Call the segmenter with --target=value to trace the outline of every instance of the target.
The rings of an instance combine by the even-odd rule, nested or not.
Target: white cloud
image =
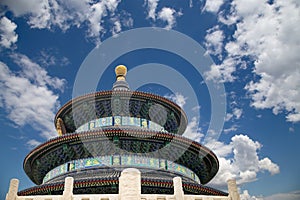
[[[240,195],[241,200],[263,200],[263,198],[255,197],[256,196],[251,196],[248,191],[249,190],[244,190]]]
[[[287,200],[299,200],[300,198],[300,190],[296,191],[295,191],[287,193],[282,193],[274,194],[270,196],[269,196],[262,198],[265,200],[284,200],[282,199]]]
[[[29,140],[26,144],[28,148],[28,149],[32,149],[36,147],[42,143],[34,139],[30,139],[32,140]]]
[[[121,23],[124,27],[131,28],[133,27],[134,21],[130,14],[125,12],[124,13],[120,18],[121,22]]]
[[[169,30],[173,28],[175,26],[176,22],[176,17],[182,16],[182,12],[178,11],[178,13],[175,9],[168,7],[164,7],[158,12],[156,12],[158,5],[159,0],[145,0],[145,4],[147,7],[147,18],[152,20],[155,21],[158,19],[162,21],[167,23],[168,24],[164,27]]]
[[[288,1],[282,0],[278,0],[273,2],[256,0],[234,0],[229,4],[231,5],[230,12],[220,11],[219,18],[220,22],[235,25],[236,29],[234,33],[222,41],[225,42],[225,52],[223,52],[224,57],[221,64],[211,66],[211,68],[206,74],[206,78],[222,82],[232,82],[238,78],[233,74],[238,70],[254,65],[253,72],[253,76],[258,77],[247,84],[245,88],[252,99],[252,106],[259,109],[272,109],[273,113],[277,114],[281,112],[286,113],[286,117],[287,121],[296,122],[300,122],[300,102],[298,101],[300,97],[300,58],[297,53],[300,52],[300,37],[299,39],[300,27],[296,25],[300,23],[300,18],[299,1],[295,0]],[[215,31],[207,33],[206,38],[214,38]],[[215,39],[211,41],[207,40],[208,45],[214,46]]]
[[[12,57],[15,63],[19,65],[22,69],[22,74],[20,75],[29,80],[34,84],[45,87],[47,85],[48,85],[56,89],[58,89],[62,90],[65,83],[65,79],[60,79],[56,77],[51,77],[48,75],[46,70],[42,68],[36,63],[30,60],[27,56],[20,54],[14,54],[10,57]]]
[[[41,9],[46,2],[47,4],[47,1],[45,0],[37,0],[19,1],[20,2],[7,0],[2,0],[1,4],[8,6],[11,11],[16,15],[14,16],[19,16],[30,13],[31,12],[35,13],[40,12]]]
[[[4,16],[5,17],[1,17],[0,22],[0,47],[2,46],[6,48],[10,48],[11,46],[17,42],[18,38],[18,36],[15,31],[17,27],[17,25],[9,19],[8,18]]]
[[[227,134],[228,133],[233,132],[238,130],[238,126],[235,124],[231,126],[231,127],[223,129],[223,132]]]
[[[119,4],[121,0],[109,0],[96,2],[88,0],[30,0],[17,2],[8,0],[4,0],[0,2],[0,5],[7,6],[9,11],[10,9],[16,17],[21,17],[26,16],[27,22],[31,28],[46,29],[60,28],[63,32],[73,26],[78,27],[87,25],[87,37],[94,38],[97,44],[101,41],[100,40],[99,36],[107,31],[103,27],[103,18],[109,15],[116,18],[116,11]],[[116,31],[116,26],[115,21],[112,22],[108,20],[104,23],[107,23],[111,29]],[[119,19],[118,21],[123,21]]]
[[[204,7],[204,10],[209,12],[216,13],[217,13],[222,5],[223,5],[224,1],[225,0],[206,0],[206,3]]]
[[[49,22],[51,14],[50,13],[49,1],[51,2],[51,0],[35,0],[21,1],[16,1],[4,0],[0,2],[2,3],[1,4],[8,6],[9,9],[13,12],[15,16],[19,17],[20,16],[29,14],[28,24],[35,28],[44,28],[49,27]]]
[[[193,0],[189,0],[189,7],[192,8],[193,6]]]
[[[199,122],[197,118],[195,117],[194,116],[190,122],[189,122],[185,131],[183,135],[185,137],[190,139],[194,141],[200,142],[200,141],[204,135],[205,134],[201,133],[201,129],[198,128]]]
[[[277,174],[279,172],[279,168],[276,164],[272,163],[272,162],[269,158],[265,158],[261,160],[259,160],[259,167],[260,169],[269,171],[272,175]]]
[[[182,15],[182,13],[180,12],[177,13],[174,9],[168,7],[164,7],[158,14],[158,19],[162,20],[163,21],[167,22],[167,25],[164,27],[169,30],[170,29],[172,29],[175,25],[176,21],[176,17]]]
[[[98,2],[90,7],[90,15],[89,20],[88,18],[90,24],[89,29],[89,36],[94,37],[99,37],[100,33],[103,32],[104,28],[101,26],[102,22],[102,17],[106,15],[106,11],[104,3],[100,2]]]
[[[231,113],[226,113],[225,121],[229,121],[233,118],[233,114]]]
[[[233,75],[232,73],[235,72],[236,68],[236,65],[237,61],[233,58],[226,58],[221,64],[217,65],[218,64],[213,64],[210,68],[210,70],[205,72],[204,75],[207,80],[212,80],[216,82],[232,82],[236,79]]]
[[[234,115],[236,119],[240,119],[241,115],[242,117],[243,109],[238,108],[234,108],[233,111],[233,115]]]
[[[176,93],[174,94],[163,96],[166,98],[171,99],[169,100],[176,102],[174,103],[178,104],[182,109],[183,107],[186,103],[187,97],[185,97],[181,94],[180,93]]]
[[[295,109],[296,110],[294,111],[298,113],[290,113],[286,116],[286,120],[290,122],[299,122],[300,120],[300,113],[297,112],[299,112],[299,108],[298,107]]]
[[[151,20],[156,20],[156,10],[159,0],[146,0],[147,2],[148,7],[147,8],[148,12],[148,16],[146,17],[153,19]]]
[[[222,58],[221,54],[223,49],[222,50],[223,46],[224,34],[222,30],[220,30],[218,26],[215,26],[207,31],[207,35],[205,37],[205,44],[206,50],[208,54],[217,55],[219,55],[219,58]]]
[[[17,2],[8,0],[4,0],[0,3],[9,7],[7,8],[12,11],[16,17],[28,16],[28,19],[27,23],[33,28],[37,28],[41,29],[46,28],[51,29],[54,25],[65,31],[72,26],[80,26],[82,22],[86,21],[89,15],[87,15],[90,5],[90,1],[88,0],[35,0],[19,1]]]
[[[116,9],[118,5],[121,1],[122,0],[107,0],[105,6],[106,4],[107,9],[112,12],[114,12]]]
[[[288,131],[289,129],[289,132],[295,132],[295,129],[293,127],[289,127]]]
[[[241,184],[255,181],[257,178],[257,174],[264,171],[268,171],[271,175],[279,173],[279,166],[273,162],[267,157],[260,159],[258,154],[260,149],[262,146],[258,141],[254,141],[245,135],[236,135],[231,138],[231,142],[228,144],[221,142],[213,140],[207,141],[206,145],[215,152],[218,157],[220,166],[219,171],[215,178],[214,178],[210,184],[214,186],[221,187],[225,187],[224,183],[231,178],[235,178],[238,184]]]
[[[249,194],[248,190],[245,190],[240,194],[241,200],[299,200],[300,198],[300,191],[294,191],[286,193],[281,193],[275,194],[268,196],[262,197],[261,195],[258,197],[254,196],[250,194]]]
[[[112,35],[115,35],[119,33],[119,31],[120,33],[122,29],[121,28],[121,22],[117,20],[114,22],[114,25]]]
[[[222,142],[215,140],[209,140],[205,145],[208,147],[218,156],[220,162],[221,157],[223,160],[223,157],[227,157],[228,155],[232,154],[232,144],[226,144]],[[220,171],[219,174],[221,174]],[[228,177],[226,178],[231,178],[229,177]]]
[[[96,40],[96,44],[100,44],[100,39],[99,37],[106,32],[105,28],[103,26],[103,22],[104,24],[103,18],[108,15],[108,12],[110,12],[112,17],[113,16],[114,16],[114,20],[112,22],[112,33],[115,34],[119,32],[121,32],[121,23],[120,25],[121,20],[120,20],[115,16],[114,15],[120,1],[118,0],[111,0],[107,1],[101,1],[94,4],[90,6],[89,11],[89,13],[87,17],[87,21],[89,22],[89,26],[88,33],[89,37],[95,38]]]
[[[70,64],[70,62],[68,58],[60,55],[58,52],[50,48],[49,48],[41,51],[39,56],[38,57],[38,62],[41,66],[45,67],[52,66],[66,66]]]
[[[225,120],[226,122],[232,120],[239,120],[241,117],[243,113],[243,109],[241,108],[236,107],[236,101],[232,101],[234,102],[231,102],[231,113],[229,112],[227,112]]]
[[[204,135],[205,134],[201,133],[201,128],[198,127],[199,123],[199,118],[195,117],[193,117],[191,121],[188,124],[183,136],[195,141],[200,142],[200,141]],[[169,99],[177,104],[182,108],[183,108],[186,103],[186,101],[188,98],[179,93],[174,93],[176,94],[166,95],[164,97]],[[200,108],[200,106],[196,106],[191,109],[194,111],[195,111],[199,112]]]
[[[0,84],[1,88],[0,95],[0,106],[2,106],[8,114],[7,118],[14,122],[18,126],[30,125],[36,130],[40,132],[42,137],[48,139],[57,135],[53,123],[54,113],[59,103],[58,100],[58,96],[50,88],[62,89],[64,82],[64,80],[49,76],[45,70],[41,68],[35,63],[25,56],[21,55],[14,55],[12,59],[17,59],[17,64],[21,66],[21,71],[15,72],[11,71],[6,64],[0,61]]]

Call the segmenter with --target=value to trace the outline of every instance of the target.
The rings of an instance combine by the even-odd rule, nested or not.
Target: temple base
[[[62,195],[48,195],[26,196],[18,196],[18,188],[19,182],[16,178],[11,180],[9,190],[6,196],[6,200],[47,200],[52,199],[59,200],[91,200],[95,199],[116,200],[197,200],[240,200],[240,197],[237,188],[235,180],[228,180],[228,188],[229,196],[221,196],[199,195],[185,195],[182,186],[182,181],[180,177],[174,177],[173,182],[174,194],[167,195],[161,194],[141,194],[141,175],[140,171],[134,168],[129,168],[124,170],[123,170],[119,179],[119,193],[117,194],[73,194],[73,185],[74,181],[72,177],[66,177],[64,185],[64,190]]]

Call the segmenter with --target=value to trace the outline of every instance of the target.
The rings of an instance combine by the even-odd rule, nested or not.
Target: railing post
[[[175,177],[173,178],[174,192],[174,196],[176,200],[184,200],[184,194],[182,186],[182,179],[179,177]]]
[[[17,179],[11,179],[10,183],[9,190],[6,196],[6,200],[16,200],[17,198],[18,187],[19,185],[19,180]]]
[[[74,179],[71,177],[66,177],[65,180],[64,189],[63,193],[62,200],[72,200],[73,198],[73,187]]]
[[[141,194],[141,174],[139,170],[134,168],[128,168],[123,170],[119,179],[119,200],[140,200]]]
[[[240,200],[240,196],[237,188],[236,181],[233,179],[231,179],[227,181],[228,185],[229,199],[232,200]]]

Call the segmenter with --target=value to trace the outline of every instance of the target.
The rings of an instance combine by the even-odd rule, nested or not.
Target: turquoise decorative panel
[[[148,124],[146,119],[141,119],[141,127],[146,128],[148,128]]]
[[[128,166],[132,165],[133,164],[133,160],[131,156],[122,156],[121,163],[121,165]]]
[[[115,155],[113,156],[102,156],[90,158],[75,160],[59,166],[55,168],[46,174],[42,182],[46,182],[51,179],[57,176],[71,171],[93,167],[102,166],[119,166],[138,167],[142,167],[154,169],[162,169],[173,172],[181,174],[194,180],[200,183],[198,176],[194,172],[187,168],[174,162],[163,159],[143,157],[144,156],[125,155],[119,156],[121,155]]]
[[[122,121],[122,120],[121,116],[114,116],[114,125],[118,125],[116,126],[121,125]]]
[[[126,125],[124,126],[130,125],[130,117],[123,116],[122,119],[122,125]]]
[[[121,162],[120,157],[121,156],[113,156],[113,160],[112,164],[115,165],[120,165]]]
[[[124,116],[116,116],[112,117],[106,117],[93,120],[83,125],[76,129],[76,132],[81,132],[85,131],[98,129],[102,127],[108,126],[112,126],[113,124],[117,126],[123,125],[124,126],[136,126],[146,128],[148,128],[152,130],[161,131],[165,131],[165,129],[163,127],[156,123],[151,121],[147,121],[146,119],[132,117]]]
[[[96,128],[96,124],[95,121],[90,121],[88,124],[88,130],[92,130]]]
[[[101,161],[96,158],[88,158],[90,159],[85,159],[85,167],[100,166],[101,166]]]

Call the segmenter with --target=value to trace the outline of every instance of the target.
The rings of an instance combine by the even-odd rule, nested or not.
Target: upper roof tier
[[[187,118],[185,112],[175,103],[163,97],[149,93],[134,91],[130,91],[128,83],[126,81],[127,68],[123,65],[120,65],[115,68],[116,80],[111,91],[102,91],[80,96],[71,100],[64,105],[57,113],[54,121],[59,135],[64,135],[62,134],[77,132],[80,127],[93,125],[93,127],[102,127],[104,125],[99,125],[103,121],[109,121],[109,123],[105,122],[104,126],[126,126],[130,125],[132,127],[135,125],[151,129],[151,124],[162,128],[160,129],[172,133],[183,134],[187,125]],[[125,120],[133,122],[124,122]],[[94,125],[99,122],[98,126]]]

